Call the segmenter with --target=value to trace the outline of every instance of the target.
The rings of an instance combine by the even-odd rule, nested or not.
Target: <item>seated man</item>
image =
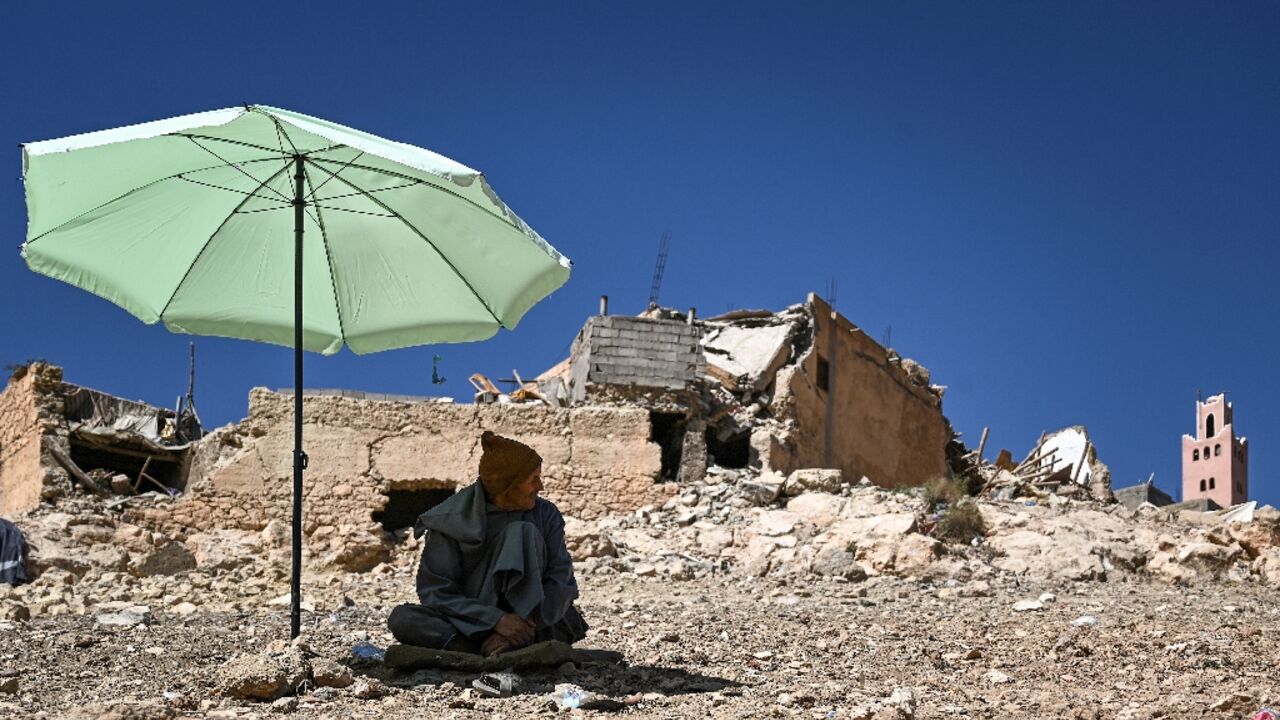
[[[428,648],[474,652],[490,656],[549,639],[573,643],[585,637],[586,623],[571,602],[578,596],[571,559],[565,546],[563,517],[554,504],[540,497],[542,457],[526,445],[485,431],[481,436],[482,452],[478,480],[420,516],[414,534],[429,530],[417,576],[417,591],[421,604],[402,604],[390,612],[388,627],[399,642]]]

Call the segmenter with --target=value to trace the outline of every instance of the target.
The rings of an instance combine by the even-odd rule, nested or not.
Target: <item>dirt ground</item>
[[[268,717],[283,713],[308,718],[498,718],[557,714],[545,699],[557,683],[570,683],[626,703],[611,713],[577,710],[573,714],[673,718],[799,717],[804,718],[1247,718],[1261,706],[1280,704],[1280,608],[1272,591],[1256,583],[1211,582],[1182,588],[1140,579],[1036,586],[994,583],[978,595],[887,576],[855,583],[813,579],[791,586],[780,580],[715,576],[683,581],[629,574],[580,574],[581,608],[593,627],[582,647],[619,652],[622,656],[585,656],[573,665],[525,675],[520,693],[508,699],[483,698],[468,690],[475,675],[426,671],[409,676],[355,660],[350,650],[362,639],[384,648],[390,640],[383,623],[391,606],[412,596],[410,571],[406,566],[391,573],[338,576],[309,580],[303,595],[318,608],[303,615],[309,652],[352,666],[354,673],[382,681],[345,689],[319,688],[278,704],[227,699],[217,688],[217,669],[236,655],[258,652],[287,635],[286,608],[264,603],[279,593],[275,586],[238,612],[155,613],[150,623],[122,630],[97,624],[93,614],[42,617],[0,625],[0,716],[57,718]],[[1042,599],[1041,609],[1014,610],[1017,601]]]

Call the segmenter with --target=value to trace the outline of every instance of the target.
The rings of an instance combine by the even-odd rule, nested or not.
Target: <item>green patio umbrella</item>
[[[89,291],[118,305],[148,324],[162,321],[173,332],[251,339],[295,348],[295,399],[291,637],[300,631],[302,473],[307,461],[302,448],[302,349],[333,355],[345,344],[358,354],[421,344],[472,341],[492,337],[500,327],[514,329],[524,313],[568,279],[571,264],[499,200],[481,173],[433,152],[290,111],[254,104],[24,145],[22,157],[30,226],[21,253],[30,269]]]

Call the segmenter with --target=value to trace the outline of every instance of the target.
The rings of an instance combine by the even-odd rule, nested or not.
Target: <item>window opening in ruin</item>
[[[1209,480],[1208,486],[1210,490],[1215,489],[1216,485],[1215,478],[1211,477]]]
[[[825,358],[820,355],[817,358],[816,383],[818,389],[824,391],[828,391],[829,387],[829,363]]]
[[[1206,482],[1203,478],[1199,483],[1200,487],[1200,491],[1202,492],[1206,491]]]
[[[651,411],[650,416],[650,440],[661,447],[661,460],[660,481],[674,481],[677,477],[681,463],[686,425],[686,419],[684,414]]]
[[[412,527],[416,523],[418,516],[452,496],[454,491],[448,488],[432,488],[428,489],[394,489],[386,492],[387,500],[384,509],[373,513],[373,520],[380,523],[384,529],[390,532]]]
[[[715,430],[709,429],[706,434],[706,442],[708,457],[714,464],[724,468],[739,469],[748,467],[750,458],[750,433],[745,431],[731,436],[724,440],[720,440]]]
[[[1212,413],[1208,415],[1206,422],[1206,437],[1211,437],[1215,435],[1215,419]]]
[[[167,488],[183,488],[185,481],[181,454],[170,456],[121,447],[107,447],[81,441],[73,435],[69,440],[71,460],[83,471],[90,473],[96,470],[105,471],[113,475],[122,474],[128,477],[130,485],[136,485],[138,493],[161,490],[154,484],[146,480],[138,481],[145,465],[145,474]]]
[[[1199,450],[1194,448],[1193,453],[1193,461],[1197,461],[1200,459],[1199,456]]]
[[[1221,455],[1221,448],[1220,444],[1215,444],[1214,451],[1214,456],[1216,457]]]

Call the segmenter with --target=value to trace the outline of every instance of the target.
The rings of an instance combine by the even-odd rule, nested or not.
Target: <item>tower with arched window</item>
[[[1233,421],[1233,404],[1226,401],[1225,394],[1219,394],[1197,402],[1196,425],[1195,435],[1182,435],[1182,464],[1183,470],[1182,497],[1183,501],[1203,498],[1212,500],[1220,506],[1225,507],[1248,501],[1248,442],[1246,438],[1236,436]]]

